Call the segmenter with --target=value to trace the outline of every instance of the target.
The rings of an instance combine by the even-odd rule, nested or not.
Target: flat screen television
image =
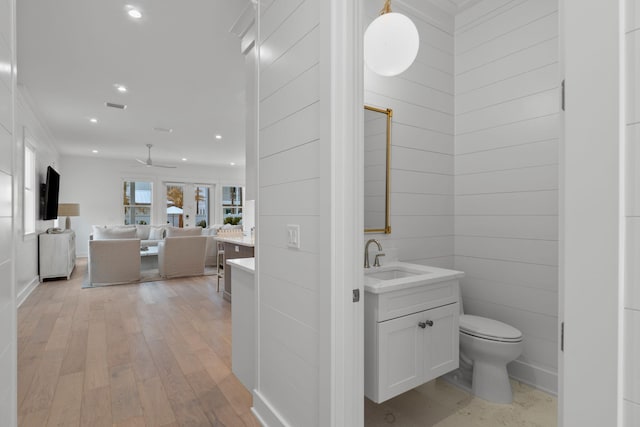
[[[58,205],[59,189],[60,177],[59,173],[50,166],[47,169],[46,182],[42,187],[42,204],[43,220],[49,220],[56,219],[58,215]]]

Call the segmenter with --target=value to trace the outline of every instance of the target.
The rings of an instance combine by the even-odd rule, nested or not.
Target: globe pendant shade
[[[416,58],[419,46],[419,35],[415,24],[405,15],[398,13],[386,13],[376,18],[367,28],[364,35],[364,57],[367,67],[376,73],[383,76],[394,76],[406,71]]]

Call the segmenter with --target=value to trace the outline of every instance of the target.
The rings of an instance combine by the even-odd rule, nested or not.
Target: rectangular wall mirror
[[[366,233],[391,233],[390,216],[390,167],[391,145],[391,121],[393,114],[391,109],[382,109],[365,105],[364,122],[364,224]]]

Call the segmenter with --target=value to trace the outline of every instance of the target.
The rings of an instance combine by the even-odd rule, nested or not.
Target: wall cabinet
[[[372,299],[371,303],[365,305],[365,395],[374,402],[380,403],[438,377],[457,368],[459,363],[459,303],[449,301],[444,305],[386,320],[378,321],[374,318],[379,311],[367,314],[374,305],[386,304],[385,299],[398,297],[391,295],[375,295],[365,294],[365,303],[367,298]],[[446,284],[457,292],[457,282]]]
[[[75,266],[76,256],[75,233],[71,230],[65,230],[63,233],[51,234],[43,233],[39,235],[39,269],[40,279],[64,277],[69,278]]]

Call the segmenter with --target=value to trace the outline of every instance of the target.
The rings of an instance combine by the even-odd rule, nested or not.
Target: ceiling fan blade
[[[135,160],[141,164],[142,164],[148,167],[173,168],[177,168],[177,166],[165,165],[159,164],[155,164],[152,162],[151,155],[151,149],[153,146],[153,144],[146,144],[146,145],[148,149],[148,157],[146,161],[141,160],[136,158]]]

